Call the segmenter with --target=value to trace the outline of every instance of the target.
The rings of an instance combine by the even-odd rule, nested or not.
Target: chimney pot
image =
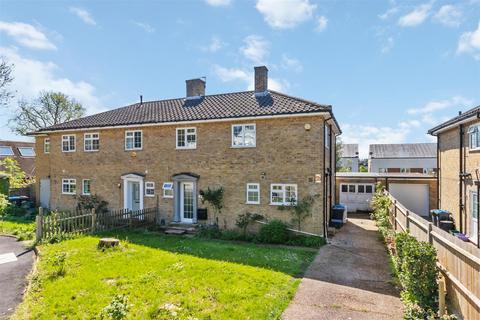
[[[186,97],[189,98],[195,98],[205,96],[205,91],[206,83],[207,82],[202,79],[198,78],[196,79],[186,80]]]
[[[254,88],[255,94],[265,94],[268,90],[268,70],[266,66],[256,66],[258,67],[254,67],[254,72],[255,76],[254,81]]]

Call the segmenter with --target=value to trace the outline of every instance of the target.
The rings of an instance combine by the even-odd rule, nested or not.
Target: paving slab
[[[365,214],[350,215],[347,224],[331,239],[330,244],[323,246],[312,263],[307,270],[296,294],[293,300],[281,317],[286,320],[314,320],[321,319],[342,320],[355,319],[364,320],[402,319],[403,311],[398,291],[392,284],[387,252],[379,237],[375,223]]]

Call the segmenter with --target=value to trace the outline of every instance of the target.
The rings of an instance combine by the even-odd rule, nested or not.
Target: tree
[[[224,205],[224,188],[220,187],[216,189],[212,189],[208,186],[207,190],[200,190],[200,194],[202,203],[207,202],[213,207],[215,214],[214,220],[217,225],[218,225],[218,215],[221,214],[221,210],[223,209]]]
[[[336,142],[336,150],[335,148],[336,154],[336,171],[342,171],[340,170],[342,166],[341,163],[342,151],[343,147],[343,143],[341,139],[337,137]]]
[[[258,220],[263,220],[263,216],[259,214],[247,212],[246,214],[240,214],[236,220],[236,224],[242,231],[242,232],[243,239],[247,239],[246,238],[247,229],[251,222]]]
[[[4,160],[0,160],[0,167],[3,167],[3,170],[0,171],[0,174],[4,174],[7,175],[9,182],[9,188],[23,188],[26,184],[26,176],[24,171],[19,167],[18,162],[14,159],[7,156]]]
[[[12,97],[13,99],[13,93],[7,89],[7,88],[13,80],[12,72],[13,70],[13,65],[8,63],[6,59],[4,57],[0,57],[0,106],[5,106]]]
[[[18,107],[14,117],[10,119],[11,128],[14,132],[22,135],[50,126],[79,118],[85,115],[85,109],[81,104],[62,93],[58,92],[41,92],[38,98],[29,103],[25,101],[19,101]]]

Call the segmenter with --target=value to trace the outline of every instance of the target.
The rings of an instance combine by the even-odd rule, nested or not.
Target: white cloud
[[[219,6],[227,6],[231,4],[231,0],[205,0],[205,2],[209,5],[218,7]]]
[[[432,3],[426,3],[416,7],[409,13],[399,18],[398,23],[400,26],[405,27],[412,27],[417,26],[421,24],[427,19],[430,14],[432,7]]]
[[[386,20],[395,14],[399,11],[399,8],[397,7],[392,7],[382,14],[378,15],[378,17],[382,20]]]
[[[142,29],[146,32],[148,33],[152,33],[155,32],[155,28],[150,25],[147,23],[135,21],[133,21],[133,25],[134,24],[138,27]]]
[[[84,9],[76,7],[70,7],[69,10],[78,17],[85,23],[91,25],[96,25],[96,22],[88,11]]]
[[[453,5],[443,5],[434,16],[434,20],[446,26],[451,27],[457,27],[461,24],[462,13],[458,8]]]
[[[473,55],[476,60],[480,60],[480,22],[479,22],[476,30],[470,32],[466,32],[462,34],[459,40],[457,49],[457,53],[468,53]]]
[[[328,20],[325,16],[321,16],[319,17],[318,17],[316,22],[316,26],[315,30],[318,32],[322,32],[323,31],[327,28]]]
[[[270,43],[263,38],[263,37],[255,35],[248,35],[244,40],[245,46],[241,47],[240,50],[244,57],[248,59],[257,64],[265,63],[265,58],[268,56]]]
[[[386,53],[390,52],[394,45],[394,38],[392,37],[388,37],[382,47],[381,52],[385,54]]]
[[[39,92],[44,91],[60,91],[74,98],[83,104],[89,114],[101,111],[101,102],[95,95],[95,90],[94,86],[87,82],[83,81],[76,82],[69,79],[57,76],[56,73],[60,68],[52,62],[46,62],[22,57],[16,50],[10,48],[0,47],[0,54],[6,57],[9,61],[15,65],[14,74],[14,80],[12,83],[12,89],[16,91],[16,97],[30,99],[36,98]]]
[[[247,90],[254,90],[254,72],[248,72],[242,69],[238,68],[226,68],[218,65],[214,65],[214,73],[219,77],[221,81],[225,82],[238,81],[245,83]],[[290,86],[288,81],[282,79],[278,79],[269,77],[268,82],[268,88],[272,90],[285,92]]]
[[[14,22],[10,23],[8,22],[0,21],[0,32],[4,32],[14,39],[18,43],[26,47],[36,49],[53,50],[57,50],[56,46],[49,40],[45,34],[33,26],[29,24],[18,22]]]
[[[226,44],[219,39],[220,38],[213,36],[215,37],[212,37],[210,42],[209,44],[205,46],[201,46],[200,48],[202,51],[209,52],[213,53],[218,51],[224,47],[225,45]]]
[[[294,72],[300,72],[303,70],[303,66],[301,62],[297,59],[287,56],[289,55],[283,54],[282,56],[282,60],[281,65],[284,69],[296,71]]]
[[[429,115],[438,111],[454,107],[462,107],[466,105],[470,105],[473,101],[462,96],[455,96],[449,99],[439,100],[435,100],[427,102],[423,107],[417,108],[412,108],[407,110],[407,113],[411,115]]]
[[[309,0],[285,0],[281,1],[275,0],[258,0],[256,6],[257,10],[264,16],[264,20],[273,28],[284,29],[292,28],[300,23],[311,19],[317,6],[315,4],[311,4]]]

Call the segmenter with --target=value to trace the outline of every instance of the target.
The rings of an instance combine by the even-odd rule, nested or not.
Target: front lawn
[[[127,305],[127,319],[278,319],[293,296],[300,281],[295,276],[300,276],[314,257],[316,250],[265,246],[162,235],[141,231],[129,232],[125,231],[112,234],[122,240],[120,248],[103,250],[97,250],[98,237],[87,236],[51,245],[41,245],[39,249],[41,254],[36,273],[24,301],[16,311],[13,319],[96,319],[107,318],[107,312],[120,314],[125,310],[122,306]],[[111,304],[115,296],[116,303]]]
[[[30,219],[26,219],[21,217],[9,216],[0,217],[0,234],[8,234],[17,236],[21,240],[31,240],[34,238],[35,222]]]

